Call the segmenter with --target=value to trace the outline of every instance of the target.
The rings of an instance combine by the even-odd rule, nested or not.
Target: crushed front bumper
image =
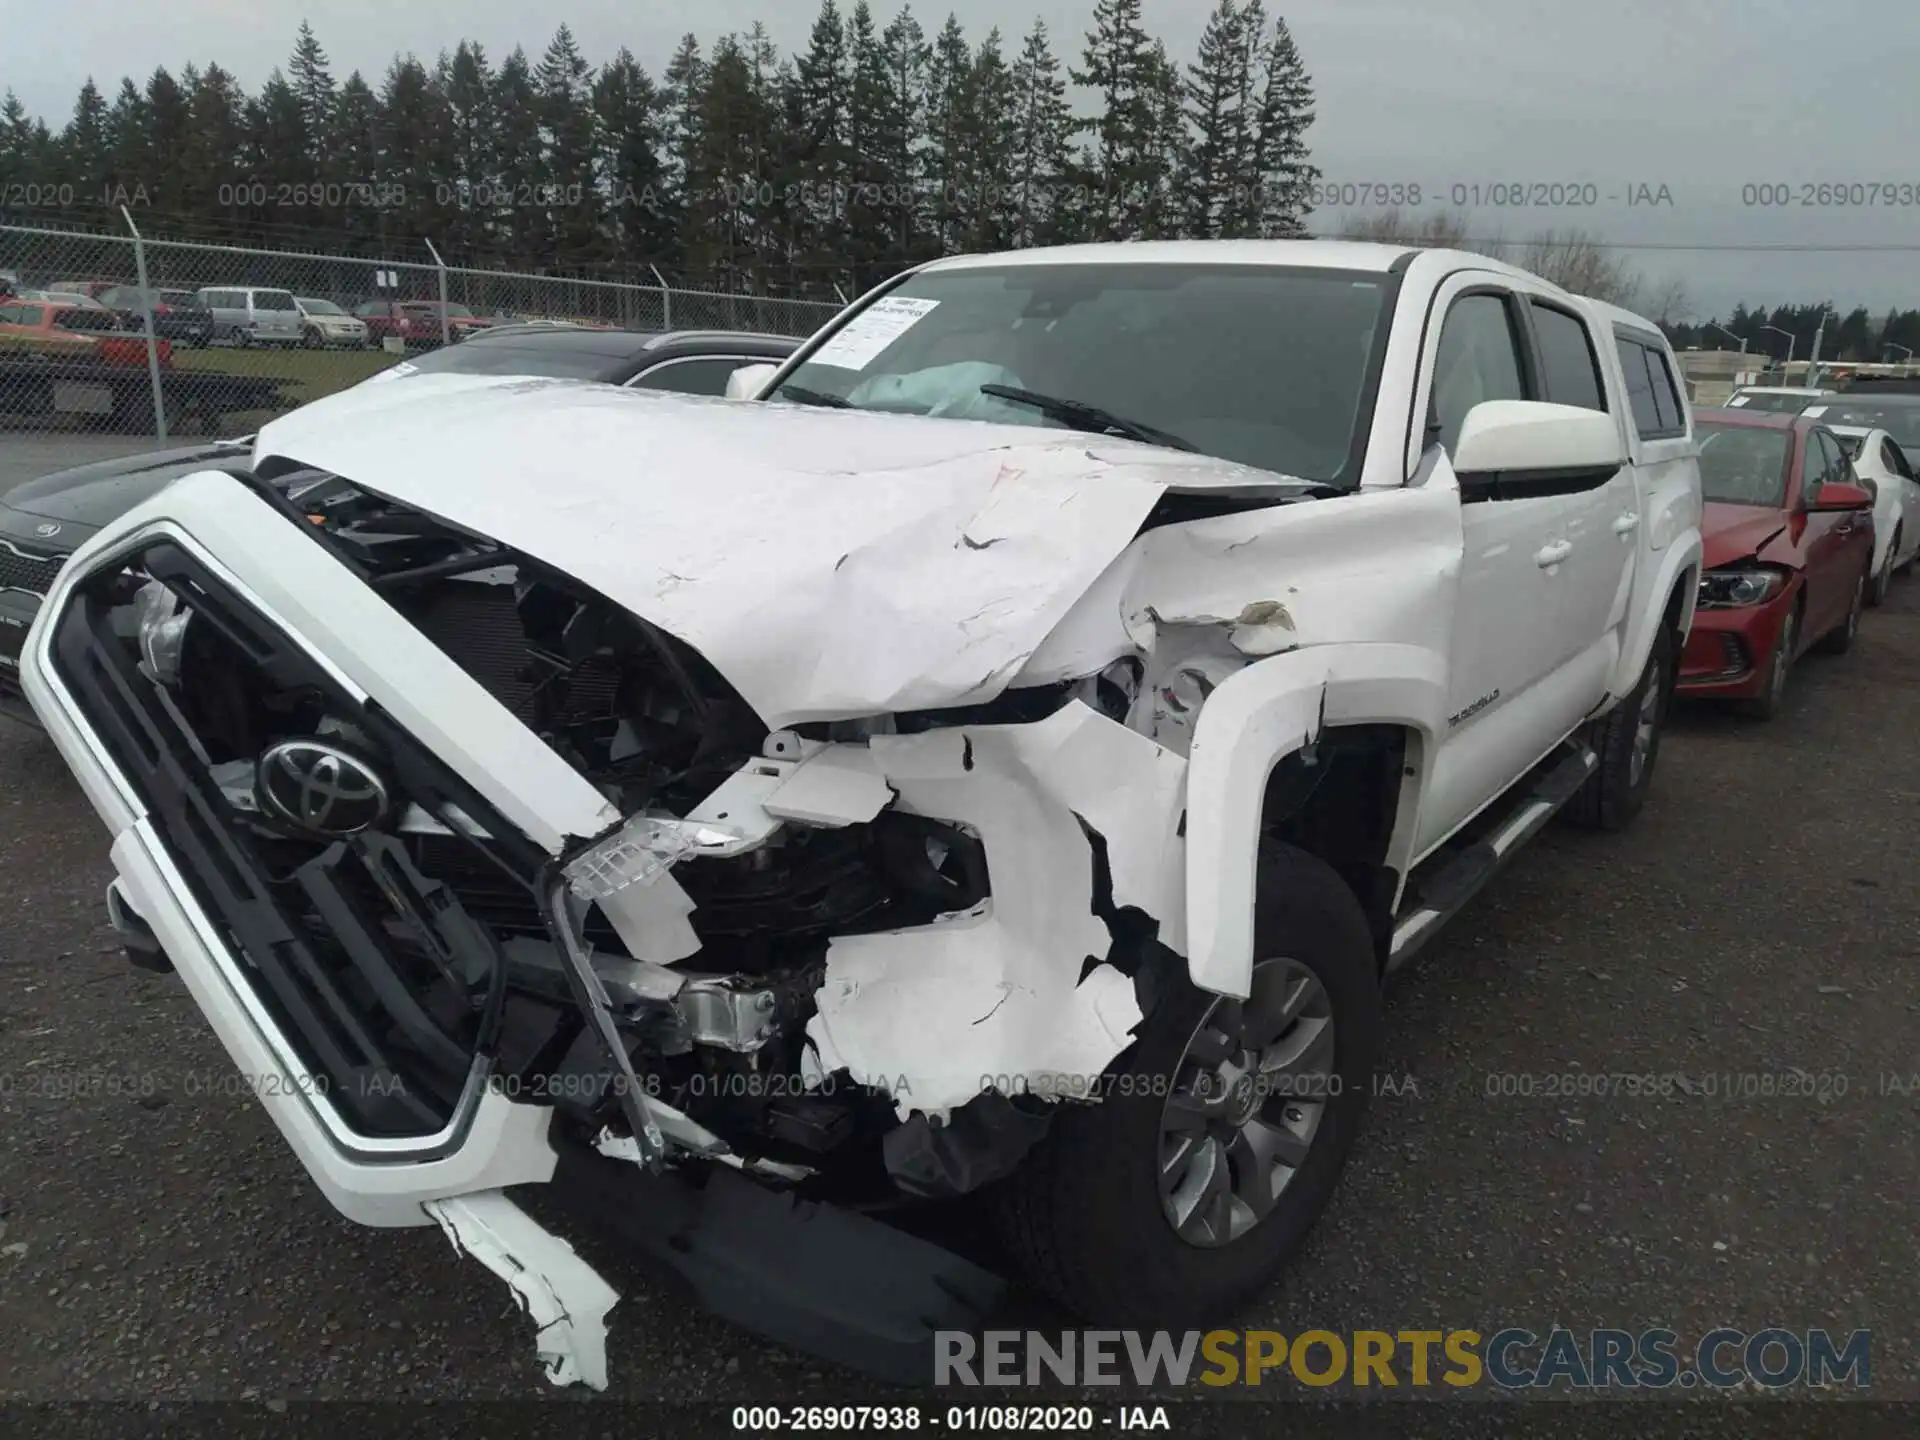
[[[29,637],[21,667],[27,694],[112,835],[115,907],[125,935],[163,950],[323,1195],[349,1219],[381,1227],[440,1225],[456,1246],[507,1278],[542,1328],[542,1357],[556,1382],[604,1383],[604,1322],[612,1294],[570,1248],[515,1207],[507,1192],[552,1185],[567,1138],[550,1107],[498,1089],[483,1045],[445,1122],[432,1132],[375,1133],[358,1123],[264,973],[282,958],[249,933],[203,837],[194,841],[190,787],[158,759],[141,760],[125,679],[89,652],[81,587],[161,545],[244,610],[246,621],[319,682],[389,724],[424,762],[471,787],[474,813],[547,859],[548,928],[567,960],[575,1000],[616,1062],[630,1136],[607,1133],[571,1163],[567,1194],[611,1185],[640,1239],[690,1276],[716,1308],[766,1331],[770,1314],[789,1343],[856,1364],[867,1349],[918,1366],[935,1328],[962,1328],[998,1294],[994,1277],[888,1227],[798,1200],[751,1177],[757,1166],[682,1113],[649,1096],[611,1024],[604,982],[581,946],[581,912],[560,877],[627,825],[592,786],[320,544],[233,477],[211,473],[183,479],[83,546],[60,577]],[[964,824],[984,839],[996,877],[992,901],[934,926],[833,940],[809,1033],[824,1066],[889,1095],[916,1135],[989,1089],[1061,1095],[1124,1050],[1141,1015],[1132,979],[1105,961],[1120,940],[1102,912],[1128,906],[1156,918],[1163,941],[1179,938],[1185,760],[1076,703],[1035,724],[961,727],[846,746],[809,745],[724,802],[733,825],[848,824],[882,803]],[[684,956],[686,896],[665,872],[616,900],[647,964],[662,970]],[[878,1269],[823,1263],[841,1245],[865,1245]]]

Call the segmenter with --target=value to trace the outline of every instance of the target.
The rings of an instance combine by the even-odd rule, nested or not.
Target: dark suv
[[[208,344],[213,331],[213,315],[194,292],[165,289],[141,290],[137,285],[108,287],[93,298],[118,314],[127,329],[144,332],[146,310],[151,308],[156,336],[190,348],[200,348]]]

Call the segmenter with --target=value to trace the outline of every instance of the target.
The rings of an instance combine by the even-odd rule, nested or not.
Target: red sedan
[[[1779,707],[1792,663],[1810,648],[1841,654],[1851,647],[1864,605],[1874,548],[1871,493],[1859,484],[1845,450],[1834,435],[1813,419],[1781,413],[1705,409],[1694,412],[1705,504],[1702,526],[1705,554],[1695,621],[1682,658],[1677,694],[1734,701],[1758,718],[1770,718]]]

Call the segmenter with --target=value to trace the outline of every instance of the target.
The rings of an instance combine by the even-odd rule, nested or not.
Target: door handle
[[[1636,512],[1629,512],[1618,517],[1613,523],[1612,529],[1615,534],[1622,537],[1630,536],[1639,526],[1639,517]]]
[[[1543,569],[1549,569],[1565,560],[1571,555],[1573,548],[1571,541],[1563,540],[1548,545],[1537,552],[1534,557],[1536,565]]]

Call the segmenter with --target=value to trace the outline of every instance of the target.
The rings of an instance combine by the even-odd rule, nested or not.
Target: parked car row
[[[301,295],[281,287],[245,285],[200,287],[195,289],[148,287],[95,279],[59,281],[42,289],[24,290],[15,282],[0,282],[0,298],[44,300],[74,308],[98,308],[115,314],[125,329],[143,331],[148,311],[153,315],[155,335],[194,349],[208,344],[321,348],[380,348],[390,337],[411,351],[458,341],[497,325],[536,317],[482,316],[463,304],[427,299],[367,299],[348,306],[327,298]],[[610,329],[604,322],[566,321]]]

